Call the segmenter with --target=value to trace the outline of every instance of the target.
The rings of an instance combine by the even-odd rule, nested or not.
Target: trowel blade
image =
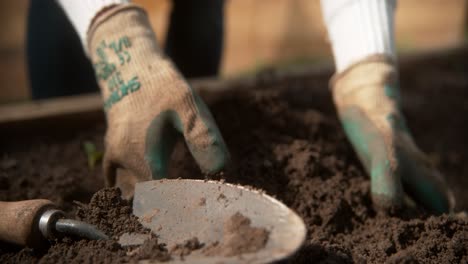
[[[300,217],[285,205],[272,197],[256,190],[237,185],[214,181],[182,179],[170,180],[166,179],[136,183],[133,212],[139,219],[143,226],[149,228],[157,235],[160,242],[167,244],[169,248],[186,240],[195,237],[203,244],[208,245],[223,239],[223,225],[226,219],[239,212],[250,219],[252,226],[265,228],[270,232],[268,240],[264,248],[254,253],[244,254],[240,257],[206,256],[196,251],[189,255],[183,260],[173,259],[172,263],[267,263],[283,259],[293,254],[304,242],[306,231],[304,223]]]

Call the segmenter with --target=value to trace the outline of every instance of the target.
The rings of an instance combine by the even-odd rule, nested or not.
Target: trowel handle
[[[0,202],[0,240],[23,246],[32,246],[42,239],[42,235],[39,229],[39,225],[38,223],[41,216],[47,209],[54,208],[54,206],[51,201],[43,199],[38,199],[34,200],[30,200],[13,202]]]

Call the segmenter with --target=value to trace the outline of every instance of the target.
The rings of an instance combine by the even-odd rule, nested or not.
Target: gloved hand
[[[352,66],[343,72],[333,77],[331,84],[334,101],[338,111],[341,122],[348,137],[371,179],[371,189],[373,201],[378,208],[387,210],[403,206],[404,191],[416,202],[430,211],[438,214],[448,212],[455,206],[453,196],[441,175],[436,169],[432,167],[425,154],[420,151],[413,141],[401,112],[396,67],[387,59],[376,55]]]
[[[191,152],[204,173],[216,173],[223,169],[229,158],[228,152],[222,137],[207,107],[163,54],[158,46],[145,11],[134,5],[126,4],[113,7],[100,15],[93,22],[88,33],[88,51],[94,66],[103,97],[108,126],[105,141],[104,172],[108,185],[121,187],[127,196],[133,192],[134,182],[162,178],[167,175],[168,162],[176,140],[178,132],[182,133]]]

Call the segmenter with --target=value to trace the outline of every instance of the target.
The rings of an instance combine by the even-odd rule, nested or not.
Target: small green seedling
[[[88,167],[92,170],[94,170],[95,166],[98,161],[102,159],[103,155],[103,152],[96,149],[96,147],[94,143],[89,141],[85,141],[83,144],[84,149],[87,156],[88,162]]]

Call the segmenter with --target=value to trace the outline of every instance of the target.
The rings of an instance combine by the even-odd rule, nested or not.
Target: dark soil
[[[123,233],[148,233],[148,231],[141,225],[136,216],[132,215],[132,210],[130,202],[121,198],[121,191],[117,188],[106,188],[96,193],[92,198],[89,204],[80,204],[80,205],[76,213],[77,219],[94,225],[100,230],[118,240]]]
[[[369,190],[369,181],[338,123],[327,87],[329,72],[309,77],[281,77],[272,71],[258,76],[253,84],[218,93],[203,93],[231,151],[233,159],[232,169],[223,175],[227,182],[247,184],[273,195],[295,210],[304,220],[308,229],[307,239],[303,248],[291,259],[291,263],[468,263],[468,220],[453,216],[429,216],[424,210],[392,216],[378,215],[372,206]],[[445,175],[456,196],[458,210],[468,210],[468,137],[468,53],[464,51],[450,56],[407,63],[401,67],[401,81],[404,111],[417,142]],[[38,139],[11,139],[11,144],[4,144],[0,158],[0,200],[13,200],[37,198],[48,198],[62,206],[72,215],[88,210],[73,204],[74,200],[88,202],[92,194],[102,187],[101,171],[88,169],[86,156],[82,148],[84,140],[92,140],[102,150],[103,125],[56,137],[45,136]],[[78,259],[83,262],[127,261],[127,252],[118,248],[114,242],[72,241],[65,240],[54,244],[46,255],[2,244],[0,248],[0,263],[28,262],[56,263]],[[204,178],[183,144],[177,146],[172,164],[171,178]],[[101,219],[92,213],[81,217],[97,224],[106,231],[123,232],[106,219]],[[105,218],[120,217],[122,213],[116,210],[100,214]],[[146,245],[149,251],[164,251],[157,242]],[[98,204],[103,201],[98,199],[91,202]]]
[[[150,259],[163,262],[171,259],[171,255],[163,244],[159,244],[156,237],[148,235],[149,238],[140,246],[122,247],[118,242],[120,235],[127,232],[131,233],[148,234],[149,230],[145,229],[131,212],[132,210],[129,201],[121,199],[121,191],[117,188],[105,188],[94,194],[89,204],[79,204],[76,214],[76,218],[94,225],[109,236],[112,239],[99,241],[77,240],[65,237],[54,242],[47,252],[33,252],[28,249],[23,249],[16,254],[4,254],[0,257],[1,263],[9,262],[14,263],[22,263],[26,262],[33,263],[120,263],[136,262],[141,259]]]

